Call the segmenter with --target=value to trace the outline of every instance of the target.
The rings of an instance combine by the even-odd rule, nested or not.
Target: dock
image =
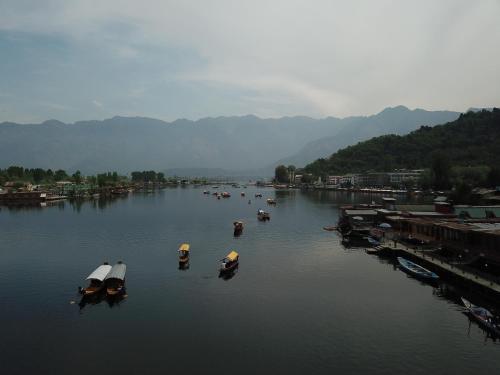
[[[386,253],[400,254],[408,256],[415,259],[420,260],[439,271],[444,271],[454,276],[496,293],[500,294],[500,283],[463,269],[456,265],[451,264],[435,256],[435,254],[430,250],[413,249],[398,242],[395,246],[389,246],[388,243],[382,245]]]

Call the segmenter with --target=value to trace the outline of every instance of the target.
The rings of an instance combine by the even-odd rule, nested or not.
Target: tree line
[[[131,177],[119,175],[116,171],[112,171],[85,176],[78,170],[71,175],[64,170],[60,169],[55,170],[38,168],[25,168],[21,166],[11,166],[4,169],[0,169],[0,186],[10,181],[20,185],[24,183],[39,184],[54,184],[61,181],[69,181],[78,184],[86,183],[92,185],[101,187],[106,186],[114,186],[131,181],[135,183],[142,182],[156,182],[161,183],[166,182],[165,176],[162,172],[148,171],[135,171],[131,173]]]
[[[327,158],[318,159],[303,169],[315,176],[340,175],[349,173],[388,172],[398,169],[426,169],[420,181],[423,187],[445,190],[455,187],[500,186],[500,109],[495,108],[491,111],[467,112],[454,121],[433,127],[425,126],[404,136],[388,135],[378,137],[341,149]]]

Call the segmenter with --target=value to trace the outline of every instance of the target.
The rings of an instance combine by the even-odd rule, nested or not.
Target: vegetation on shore
[[[463,114],[455,121],[433,127],[425,126],[404,136],[388,135],[374,138],[340,150],[325,159],[319,159],[304,168],[304,172],[317,176],[338,175],[350,173],[381,172],[388,172],[398,169],[425,169],[421,179],[422,188],[433,187],[439,189],[448,189],[461,184],[472,186],[500,186],[500,109],[495,108],[491,111],[484,110],[477,112],[470,112]]]

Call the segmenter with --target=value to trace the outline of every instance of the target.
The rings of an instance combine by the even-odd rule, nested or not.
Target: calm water
[[[350,374],[475,374],[498,373],[500,366],[500,344],[489,338],[475,323],[471,324],[455,301],[462,291],[450,287],[436,289],[408,277],[387,260],[368,255],[361,249],[344,249],[335,233],[323,231],[322,227],[337,222],[337,205],[358,197],[325,192],[309,193],[263,190],[264,199],[254,199],[254,188],[248,188],[246,199],[239,196],[240,189],[230,189],[234,197],[219,200],[202,194],[202,188],[175,188],[156,194],[137,194],[102,205],[85,203],[79,207],[69,204],[41,209],[8,210],[4,206],[0,212],[0,286],[1,308],[0,373],[5,374],[115,374],[164,374],[168,373],[209,374],[227,371],[242,374]],[[105,301],[80,307],[77,288],[94,268],[107,259],[111,264],[122,259],[127,265],[127,298],[115,305]],[[233,248],[240,252],[240,268],[233,278],[225,280],[218,277],[219,260]],[[181,242],[191,243],[191,267],[185,271],[178,270],[177,249]],[[276,197],[278,205],[270,208],[271,221],[263,223],[256,221],[257,208],[266,208],[265,197]],[[242,237],[233,238],[232,221],[241,218],[246,224]]]

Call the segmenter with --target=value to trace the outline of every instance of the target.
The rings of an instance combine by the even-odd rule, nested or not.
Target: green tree
[[[288,182],[288,171],[287,167],[283,165],[280,165],[275,168],[275,181],[279,183],[284,183]]]
[[[57,181],[61,181],[67,179],[68,177],[67,173],[63,170],[59,169],[60,170],[56,170],[54,174],[54,180]]]
[[[449,159],[445,153],[438,151],[432,154],[431,174],[434,188],[440,190],[446,190],[451,188],[451,163]]]
[[[490,187],[495,187],[500,186],[500,167],[496,166],[492,166],[489,171],[488,174],[487,178],[487,182]]]
[[[78,169],[72,176],[73,180],[77,185],[81,184],[82,180],[81,172]]]

